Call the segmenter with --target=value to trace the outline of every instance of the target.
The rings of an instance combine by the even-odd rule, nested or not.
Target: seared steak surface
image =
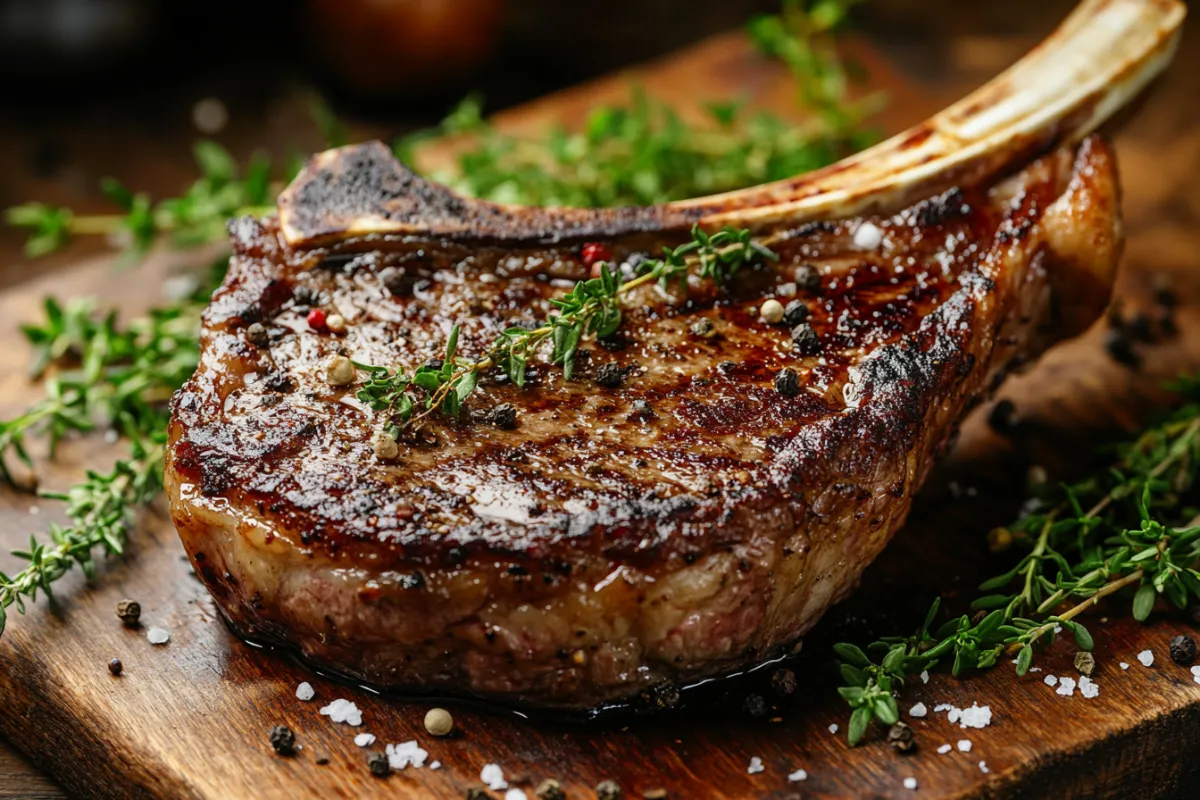
[[[712,675],[780,653],[795,644],[830,605],[845,596],[906,517],[914,495],[966,411],[994,388],[1008,370],[1090,323],[1104,307],[1120,246],[1115,168],[1108,145],[1096,138],[1046,156],[1001,181],[955,188],[893,214],[828,222],[774,223],[755,231],[781,258],[740,275],[727,290],[694,280],[686,292],[646,287],[627,298],[624,324],[610,340],[584,342],[587,354],[571,381],[543,360],[532,359],[526,388],[488,376],[457,421],[439,415],[401,438],[397,460],[377,459],[370,440],[385,421],[355,398],[356,386],[330,386],[323,365],[333,355],[409,371],[441,355],[452,326],[461,325],[460,354],[481,356],[501,329],[546,318],[553,298],[587,275],[580,248],[602,234],[616,264],[629,264],[684,239],[693,218],[592,211],[585,226],[526,235],[478,224],[481,205],[446,206],[441,235],[353,236],[289,244],[277,219],[234,222],[232,268],[205,315],[200,369],[174,400],[167,473],[173,516],[197,571],[235,627],[251,636],[290,644],[316,663],[383,687],[460,692],[546,706],[588,707],[663,684]],[[288,192],[284,216],[321,231],[321,211],[353,214],[364,193],[433,191],[374,146],[324,153]],[[802,302],[813,337],[761,319],[758,308],[768,298]],[[313,328],[305,320],[313,307],[347,320],[343,334]],[[784,368],[795,371],[798,391],[775,383]],[[515,424],[494,410],[506,403],[516,408]]]

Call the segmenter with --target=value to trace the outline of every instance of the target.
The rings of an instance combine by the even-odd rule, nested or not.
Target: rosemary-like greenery
[[[471,195],[511,202],[595,206],[656,202],[746,186],[824,166],[874,139],[862,123],[879,104],[878,97],[852,103],[847,93],[847,71],[833,49],[834,33],[857,0],[785,0],[783,14],[753,20],[748,33],[761,51],[784,62],[795,77],[800,105],[816,113],[812,122],[799,128],[768,115],[747,115],[739,103],[712,103],[709,125],[691,125],[669,107],[637,92],[629,105],[596,110],[582,133],[550,132],[545,137],[519,140],[501,135],[483,121],[479,99],[469,97],[437,129],[397,143],[397,150],[412,163],[415,146],[435,135],[468,133],[476,139],[461,155],[453,175],[432,175]],[[198,293],[121,327],[114,315],[97,315],[89,303],[46,301],[44,323],[23,329],[35,352],[33,375],[43,381],[46,398],[18,417],[0,423],[0,478],[13,481],[15,467],[33,468],[28,437],[45,436],[52,451],[61,438],[107,427],[128,439],[128,453],[107,472],[93,472],[62,495],[47,495],[66,502],[68,525],[50,528],[46,545],[34,539],[20,555],[29,563],[15,576],[0,575],[0,634],[10,605],[21,610],[76,564],[90,577],[95,569],[94,552],[120,554],[138,510],[159,493],[167,417],[165,401],[189,376],[198,358],[198,315],[215,282],[209,282]],[[527,359],[549,340],[552,360],[570,377],[577,342],[585,336],[603,336],[621,323],[618,298],[644,282],[678,279],[696,265],[698,275],[718,282],[730,278],[740,265],[766,254],[741,234],[722,232],[686,244],[624,282],[609,270],[555,301],[558,312],[535,330],[509,329],[480,359],[462,359],[457,352],[457,334],[450,337],[443,367],[417,369],[410,378],[374,367],[363,389],[371,404],[403,422],[412,416],[413,387],[424,390],[425,413],[438,409],[454,413],[483,373],[496,368],[521,384]],[[180,197],[155,200],[108,178],[101,186],[119,213],[83,215],[66,208],[31,202],[5,211],[6,222],[29,231],[26,253],[35,258],[62,248],[75,236],[100,235],[121,246],[127,260],[134,260],[161,241],[180,248],[222,241],[230,216],[270,212],[281,185],[265,157],[255,157],[244,169],[217,143],[201,140],[194,148],[200,176]],[[313,110],[331,145],[344,144],[345,130],[322,105]],[[291,163],[279,178],[289,179],[298,164]],[[210,276],[219,282],[224,262]]]
[[[969,614],[938,623],[940,601],[935,600],[922,625],[909,637],[883,637],[863,650],[847,642],[834,646],[844,684],[839,690],[852,710],[848,733],[850,744],[858,743],[874,719],[887,726],[899,720],[895,695],[908,677],[948,662],[954,675],[995,666],[1004,658],[1014,662],[1018,676],[1027,673],[1038,651],[1052,645],[1060,631],[1070,631],[1078,648],[1092,650],[1093,638],[1077,617],[1107,597],[1126,592],[1132,615],[1139,621],[1147,619],[1161,599],[1181,609],[1200,594],[1200,519],[1193,504],[1200,459],[1200,381],[1189,379],[1176,384],[1187,403],[1117,447],[1112,460],[1102,469],[1074,483],[1039,487],[1020,518],[1010,528],[997,530],[999,540],[1009,541],[1024,554],[1009,570],[983,583]]]
[[[551,342],[550,363],[561,366],[564,379],[571,380],[575,367],[577,348],[584,336],[605,337],[615,332],[622,322],[621,297],[648,283],[684,282],[694,266],[698,277],[722,284],[732,279],[743,266],[778,258],[769,248],[752,239],[750,230],[727,228],[710,236],[697,226],[693,228],[691,241],[664,252],[662,259],[646,259],[638,264],[635,277],[625,281],[605,263],[599,263],[600,276],[576,283],[572,290],[549,302],[559,311],[534,328],[510,327],[501,333],[483,356],[475,360],[458,356],[459,327],[453,327],[441,364],[422,366],[410,375],[400,369],[390,372],[386,367],[355,363],[356,367],[371,373],[356,397],[374,410],[388,413],[387,432],[395,437],[406,423],[418,423],[437,409],[457,418],[462,404],[489,370],[497,369],[519,387],[524,387],[528,359],[547,341]],[[424,410],[413,416],[420,399],[412,397],[411,388],[424,390]]]

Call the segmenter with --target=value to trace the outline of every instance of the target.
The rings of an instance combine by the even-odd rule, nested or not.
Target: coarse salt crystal
[[[309,682],[303,682],[296,688],[296,695],[297,699],[307,702],[313,699],[315,695],[315,691]]]
[[[929,680],[929,674],[927,670],[921,672],[919,676],[923,684],[927,684]]]
[[[402,770],[410,766],[418,768],[423,767],[428,756],[428,752],[419,746],[415,739],[401,744],[388,744],[385,749],[391,769]]]
[[[867,250],[871,250],[879,247],[883,240],[883,231],[877,226],[869,222],[863,222],[856,229],[853,236],[853,241],[856,248]]]
[[[1119,665],[1122,670],[1128,670],[1130,666],[1127,662],[1119,662]]]
[[[505,796],[505,800],[527,800],[527,795],[523,790],[516,788],[511,788],[506,791]]]
[[[918,702],[909,710],[909,716],[917,718],[924,718],[927,714],[927,709],[924,703]]]
[[[505,781],[502,769],[496,764],[487,764],[482,769],[480,775],[480,780],[490,789],[494,791],[502,790],[507,788],[507,782]]]
[[[1099,695],[1099,685],[1086,676],[1081,676],[1078,682],[1078,687],[1083,697],[1090,699]]]
[[[344,699],[334,699],[329,705],[320,709],[320,714],[328,716],[333,723],[344,723],[356,727],[362,724],[361,712],[354,703]]]
[[[937,748],[937,753],[942,754],[949,753],[952,749],[952,745],[947,743],[942,745]]]
[[[986,761],[978,761],[978,766],[981,771],[986,774],[990,772],[989,771]]]
[[[166,644],[170,639],[170,632],[166,629],[159,627],[151,627],[147,632],[147,639],[151,645],[159,645]]]
[[[787,776],[788,782],[795,782],[806,781],[808,775],[805,769],[798,769]]]
[[[1138,661],[1145,667],[1150,667],[1154,662],[1154,653],[1148,649],[1137,654]]]
[[[429,764],[429,770],[437,770],[441,768],[441,763],[437,759]]]
[[[839,727],[836,723],[831,725],[827,728],[831,734],[835,734],[839,731]]]
[[[1045,684],[1052,687],[1058,683],[1058,679],[1055,675],[1049,674],[1043,679]]]
[[[975,702],[969,709],[963,709],[960,716],[961,723],[961,727],[968,728],[983,728],[989,726],[992,720],[992,712],[989,706],[980,706]]]
[[[748,774],[756,774],[764,771],[763,763],[760,757],[752,757],[747,771]]]
[[[960,718],[962,713],[962,709],[956,708],[952,708],[947,715],[947,719],[952,725],[958,722]]]
[[[956,708],[950,704],[937,704],[934,709],[935,712],[939,712],[953,710]]]
[[[1038,673],[1043,671],[1042,668],[1038,667],[1030,667],[1029,672],[1032,673]]]
[[[904,788],[911,790],[916,790],[918,785],[916,779],[912,777],[908,777],[903,780],[903,784]]]
[[[356,735],[353,742],[359,747],[366,747],[372,744],[376,741],[375,735],[368,733],[361,733],[363,734]]]
[[[1193,666],[1190,670],[1196,683],[1200,683],[1200,666]]]
[[[1064,696],[1073,696],[1076,686],[1076,680],[1065,676],[1060,679],[1056,694]]]
[[[968,739],[964,739],[957,742],[957,749],[961,752],[970,752],[973,746],[972,741]]]

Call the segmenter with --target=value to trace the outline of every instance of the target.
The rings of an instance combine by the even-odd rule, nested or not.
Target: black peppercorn
[[[331,757],[328,752],[323,751],[319,751],[315,754],[314,763],[318,765],[326,765],[330,763]]]
[[[759,718],[764,717],[767,713],[768,707],[763,697],[758,694],[750,694],[745,699],[743,706],[747,713],[754,718]]]
[[[566,795],[560,783],[553,779],[547,779],[537,786],[535,793],[536,797],[540,800],[565,800]]]
[[[515,406],[510,403],[503,403],[492,408],[488,414],[488,421],[497,427],[508,429],[515,427],[517,419],[517,411]]]
[[[291,392],[294,388],[294,384],[288,375],[279,369],[268,374],[263,381],[263,386],[268,390],[274,392]]]
[[[808,320],[810,316],[810,311],[807,305],[803,302],[799,300],[791,300],[784,309],[783,322],[790,327],[794,327]]]
[[[269,736],[269,740],[272,747],[279,755],[289,756],[295,753],[295,736],[292,730],[288,727],[284,725],[277,725],[271,729]]]
[[[1125,326],[1126,333],[1134,340],[1147,343],[1153,342],[1154,338],[1150,317],[1144,311],[1139,311],[1132,318],[1128,320]]]
[[[117,605],[117,614],[125,626],[130,627],[137,627],[139,623],[141,611],[140,604],[135,601],[126,599],[120,601]]]
[[[1015,418],[1015,404],[1010,400],[1006,398],[1000,400],[994,404],[988,416],[988,423],[992,430],[998,434],[1004,436],[1010,435],[1016,429]]]
[[[367,760],[368,767],[372,775],[379,778],[387,777],[391,771],[390,763],[386,754],[381,752],[376,751],[369,754]]]
[[[265,347],[269,342],[269,336],[266,327],[259,322],[255,322],[246,329],[247,338],[249,342],[257,347]]]
[[[400,295],[404,289],[404,284],[405,270],[394,267],[385,267],[379,274],[379,279],[381,283],[388,292],[393,295]]]
[[[1141,357],[1134,349],[1132,340],[1124,329],[1111,329],[1105,332],[1104,341],[1106,350],[1111,358],[1128,367],[1136,369],[1141,365]]]
[[[1178,297],[1174,291],[1164,279],[1160,279],[1157,283],[1154,292],[1154,297],[1155,303],[1164,308],[1173,308],[1177,305]]]
[[[906,754],[913,752],[917,746],[912,728],[904,722],[897,722],[890,728],[887,736],[887,740],[896,751]]]
[[[817,354],[820,350],[820,340],[818,335],[809,324],[805,323],[794,327],[791,332],[794,347],[801,356],[809,356]]]
[[[795,675],[793,671],[785,668],[777,669],[772,675],[771,682],[772,689],[780,696],[789,696],[794,693],[797,687],[797,683]]]
[[[1186,635],[1179,635],[1172,638],[1169,643],[1169,650],[1172,660],[1176,663],[1182,666],[1189,666],[1194,662],[1197,652],[1197,645],[1194,639]]]
[[[800,393],[800,389],[799,376],[795,371],[789,368],[784,368],[777,373],[774,384],[777,392],[788,397],[793,397]]]
[[[120,676],[123,670],[123,665],[120,659],[114,658],[108,663],[108,669],[113,676]]]
[[[702,318],[697,320],[690,325],[690,332],[694,335],[703,338],[707,338],[713,335],[714,331],[714,325],[712,321],[706,318]]]
[[[444,363],[442,359],[438,358],[432,358],[423,363],[422,367],[435,371],[442,369]]]
[[[812,292],[818,291],[821,287],[820,275],[815,267],[808,264],[799,267],[796,271],[795,278],[798,288],[805,291]]]
[[[299,285],[293,289],[292,299],[295,307],[304,307],[320,305],[320,294],[307,285]]]
[[[621,788],[615,781],[609,780],[605,780],[596,785],[595,790],[597,796],[597,800],[620,800],[623,796],[623,792]]]
[[[624,372],[619,365],[614,362],[609,362],[600,366],[597,371],[594,379],[596,384],[602,387],[609,388],[617,388],[623,383],[624,377]]]

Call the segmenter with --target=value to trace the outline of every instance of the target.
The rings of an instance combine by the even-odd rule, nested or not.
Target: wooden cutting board
[[[590,727],[453,704],[459,735],[437,740],[423,732],[422,719],[430,703],[390,699],[318,676],[282,653],[256,649],[231,636],[184,559],[183,551],[162,508],[149,512],[133,538],[128,559],[109,563],[87,591],[79,574],[62,580],[54,608],[40,603],[27,617],[12,616],[0,647],[0,733],[72,792],[94,797],[235,798],[461,797],[487,763],[500,764],[511,783],[529,792],[544,778],[557,778],[572,798],[593,798],[595,783],[615,779],[631,799],[661,787],[673,798],[909,797],[1062,797],[1195,796],[1200,784],[1200,685],[1167,658],[1166,641],[1188,627],[1181,618],[1164,618],[1144,627],[1102,609],[1088,623],[1096,638],[1098,698],[1060,697],[1035,674],[1020,680],[1006,667],[959,681],[939,673],[907,690],[901,706],[988,703],[995,714],[990,728],[967,731],[949,724],[942,713],[912,720],[921,747],[913,756],[898,756],[877,736],[854,750],[830,726],[847,721],[830,668],[829,643],[876,627],[885,632],[911,629],[934,595],[968,596],[980,577],[1003,570],[1003,557],[988,556],[983,536],[992,525],[1011,519],[1020,497],[1014,487],[1030,462],[1066,468],[1090,439],[1131,423],[1164,400],[1162,380],[1200,364],[1200,195],[1194,182],[1200,151],[1195,104],[1200,73],[1194,60],[1177,68],[1118,141],[1125,173],[1129,245],[1120,291],[1127,307],[1148,307],[1152,275],[1168,274],[1181,294],[1180,337],[1145,350],[1145,366],[1136,374],[1104,356],[1098,330],[1049,354],[1031,373],[1004,386],[1032,433],[1015,445],[999,439],[974,417],[946,469],[922,494],[909,525],[864,579],[863,589],[817,627],[796,666],[800,689],[762,721],[739,710],[747,692],[761,691],[761,675],[715,689],[674,716],[623,718]],[[780,71],[750,54],[739,36],[721,37],[638,72],[634,79],[673,103],[746,93],[765,106],[788,109],[791,97]],[[115,275],[104,261],[30,281],[0,297],[0,321],[32,318],[43,294],[93,294],[133,314],[154,302],[171,265],[157,258],[139,272]],[[549,98],[501,117],[512,128],[536,127],[550,120],[577,121],[592,103],[623,98],[630,76],[620,76]],[[900,76],[874,51],[860,44],[854,51],[893,99],[885,127],[894,130],[922,118],[946,100]],[[363,731],[377,736],[377,745],[418,740],[441,765],[373,779],[353,738]],[[55,505],[7,490],[0,494],[0,545],[7,551],[55,518]],[[27,354],[11,325],[0,333],[0,413],[9,416],[38,397],[23,377]],[[86,463],[103,464],[112,448],[90,438],[71,442],[40,473],[46,487],[68,486]],[[121,628],[113,609],[123,596],[142,602],[144,622],[171,630],[170,644],[152,648],[142,631]],[[361,729],[333,724],[317,710],[337,697],[353,700],[364,712]],[[295,759],[275,756],[266,737],[276,723],[291,726],[303,748]],[[1069,674],[1074,647],[1062,641],[1040,662],[1047,672]],[[305,704],[293,696],[302,680],[314,685],[317,699]],[[971,739],[972,751],[937,754],[939,745]],[[1152,649],[1156,665],[1144,669],[1134,654]],[[119,679],[106,670],[114,656],[126,665]],[[789,784],[786,775],[802,767],[809,779]],[[751,758],[761,758],[764,770],[749,775]],[[0,569],[16,563],[0,555]]]

